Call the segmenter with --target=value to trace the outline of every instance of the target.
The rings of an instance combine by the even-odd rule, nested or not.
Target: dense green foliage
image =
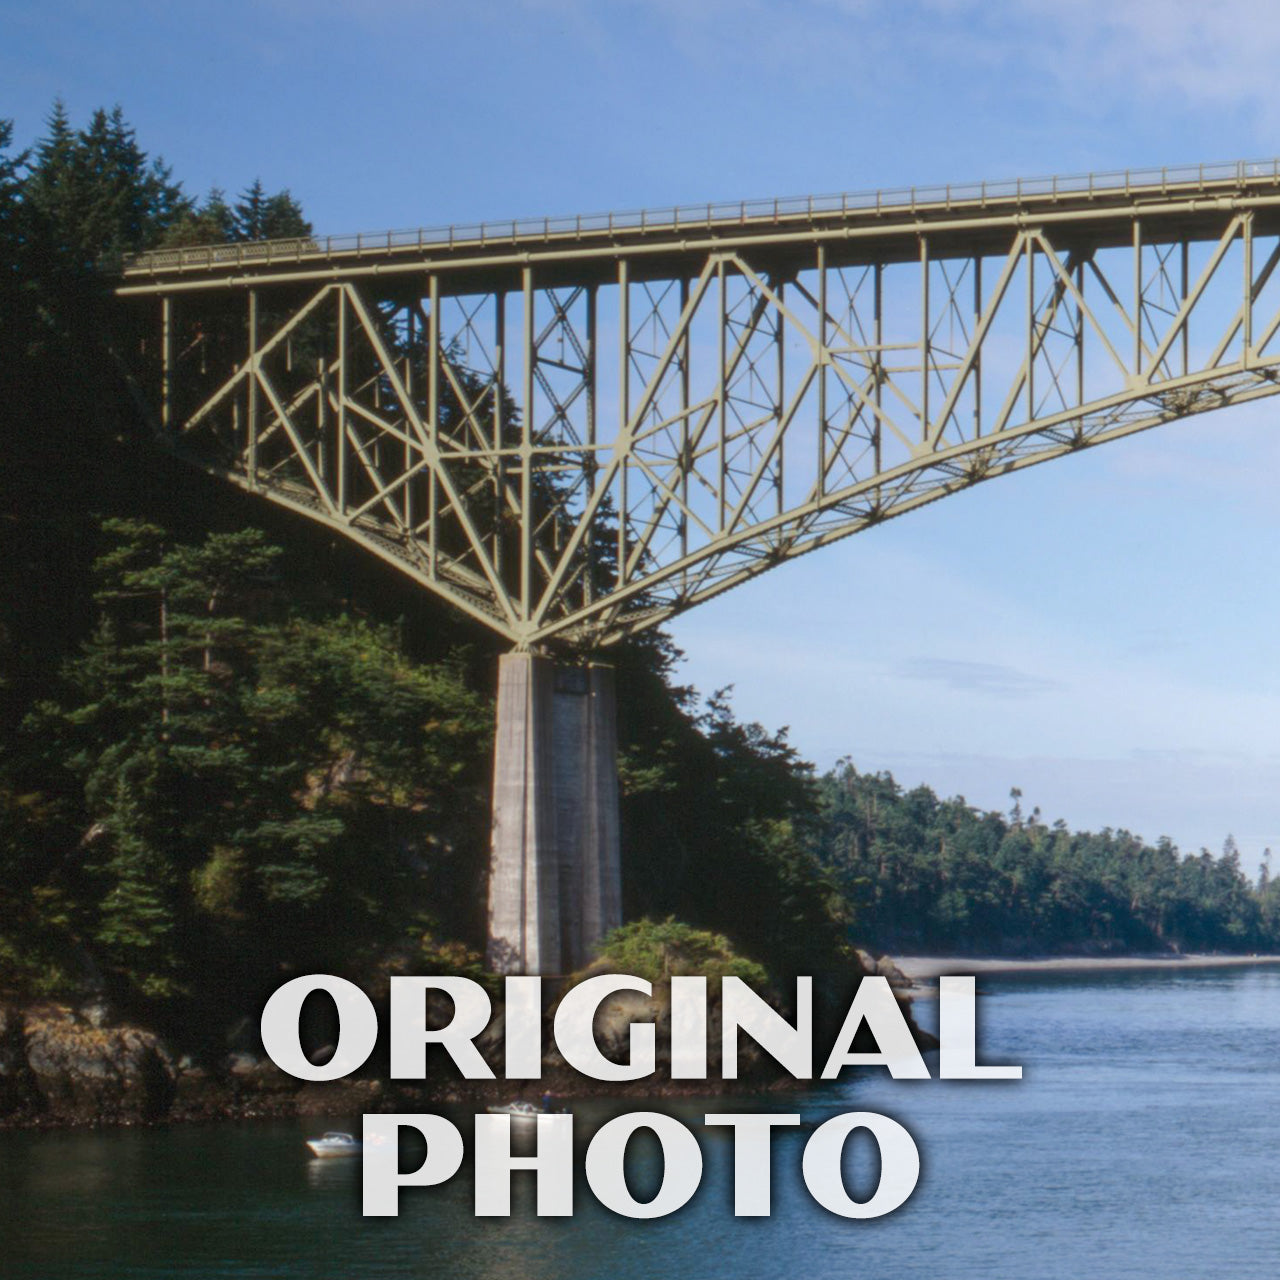
[[[884,947],[952,952],[1017,952],[1156,950],[1160,949],[1246,951],[1280,948],[1280,896],[1266,871],[1256,887],[1244,876],[1231,838],[1218,858],[1206,851],[1184,857],[1167,838],[1151,845],[1127,831],[1071,832],[1062,821],[1046,826],[1037,811],[1024,816],[1016,789],[1009,816],[977,810],[958,798],[940,800],[927,786],[904,791],[888,773],[862,774],[847,762],[822,778],[822,859],[856,911],[861,933]]]
[[[596,967],[603,971],[636,975],[656,984],[675,975],[702,975],[712,979],[733,975],[758,988],[766,984],[767,976],[761,966],[738,955],[726,937],[703,930],[697,930],[669,918],[661,923],[646,919],[626,924],[607,935],[600,945]]]
[[[312,227],[303,215],[301,208],[287,190],[268,195],[260,180],[255,180],[234,204],[228,204],[225,193],[215,187],[201,203],[186,206],[182,217],[165,230],[163,241],[164,246],[202,245],[305,237],[311,235]]]
[[[305,620],[281,606],[270,579],[278,553],[255,531],[209,536],[202,545],[166,547],[160,529],[136,522],[114,522],[117,547],[99,560],[101,623],[66,672],[67,703],[38,705],[24,727],[49,755],[47,777],[67,776],[62,789],[82,800],[90,824],[78,843],[83,856],[40,884],[45,897],[60,896],[68,919],[104,963],[152,996],[193,995],[200,982],[235,1006],[275,967],[321,971],[356,966],[389,937],[419,937],[433,929],[432,905],[447,913],[474,894],[469,877],[482,831],[462,818],[481,809],[489,709],[452,668],[409,664],[386,629],[348,618]],[[453,931],[470,922],[449,917],[443,923]]]
[[[498,642],[339,539],[182,467],[153,445],[142,427],[127,354],[138,347],[144,316],[110,296],[110,267],[119,254],[158,245],[310,234],[298,203],[255,182],[232,204],[217,191],[198,203],[140,149],[119,112],[98,112],[82,131],[57,106],[31,155],[9,155],[10,126],[0,126],[0,283],[6,312],[0,372],[14,410],[4,418],[0,634],[0,989],[74,996],[93,990],[210,1033],[249,1012],[291,972],[338,970],[372,986],[388,971],[476,971],[484,934],[492,700]],[[775,971],[836,967],[847,948],[843,911],[809,844],[816,800],[807,768],[781,738],[736,722],[722,698],[706,709],[669,679],[676,655],[663,636],[647,636],[618,651],[627,915],[673,915],[722,934]]]

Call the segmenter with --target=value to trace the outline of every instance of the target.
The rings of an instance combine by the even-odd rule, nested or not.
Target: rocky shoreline
[[[1089,955],[1062,955],[1038,957],[962,956],[898,956],[896,964],[921,995],[936,991],[938,976],[943,975],[1099,973],[1132,970],[1167,971],[1280,964],[1280,955],[1189,953],[1165,953],[1151,954],[1093,956]]]
[[[423,1081],[394,1081],[373,1074],[324,1083],[306,1083],[282,1071],[247,1036],[243,1025],[236,1046],[199,1056],[176,1049],[163,1035],[142,1025],[114,1020],[104,1005],[91,1003],[79,1008],[60,1003],[0,1004],[0,1128],[48,1128],[145,1125],[292,1116],[331,1116],[418,1109],[435,1104],[504,1102],[520,1092],[584,1095],[685,1096],[734,1092],[751,1093],[795,1087],[797,1082],[779,1072],[772,1060],[743,1038],[739,1080],[671,1081],[664,1047],[670,1031],[669,1007],[659,986],[651,1000],[636,993],[620,993],[603,1005],[595,1029],[603,1053],[623,1058],[632,1021],[654,1021],[658,1027],[658,1076],[625,1085],[594,1083],[568,1067],[552,1047],[544,1057],[542,1080],[520,1084],[502,1080],[501,1011],[476,1043],[500,1077],[492,1081],[468,1081],[443,1070]],[[888,977],[910,1021],[910,980],[891,960],[860,953],[861,970]],[[719,1004],[713,1002],[708,1015],[708,1043],[719,1046]],[[931,1047],[931,1035],[917,1031],[922,1047]]]

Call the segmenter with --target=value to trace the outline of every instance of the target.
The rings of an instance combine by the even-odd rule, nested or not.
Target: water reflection
[[[1280,1232],[1266,1199],[1280,1142],[1280,1112],[1272,1101],[1280,1080],[1280,971],[1226,970],[1203,973],[983,978],[992,993],[980,1006],[984,1056],[1025,1065],[1023,1082],[895,1082],[869,1072],[837,1091],[717,1101],[681,1100],[663,1108],[694,1128],[704,1152],[704,1182],[688,1206],[665,1220],[633,1223],[602,1209],[579,1180],[572,1220],[536,1219],[531,1177],[516,1177],[513,1218],[475,1220],[470,1169],[441,1187],[407,1190],[399,1219],[361,1218],[359,1160],[312,1160],[302,1144],[319,1129],[313,1121],[93,1133],[0,1134],[0,1197],[6,1225],[0,1272],[17,1280],[159,1280],[446,1277],[450,1280],[615,1280],[802,1274],[815,1280],[863,1274],[885,1280],[934,1275],[953,1280],[1076,1280],[1086,1274],[1121,1280],[1167,1274],[1186,1280],[1271,1276]],[[812,1129],[835,1113],[861,1109],[893,1115],[915,1135],[924,1162],[920,1184],[903,1209],[880,1221],[855,1224],[814,1207],[799,1177],[800,1155]],[[701,1123],[707,1109],[796,1111],[804,1128],[774,1131],[772,1218],[740,1221],[732,1215],[732,1134]],[[579,1164],[582,1143],[609,1117],[644,1103],[575,1103]],[[656,1150],[635,1145],[635,1184],[657,1177]],[[859,1178],[875,1177],[864,1143],[849,1155]],[[450,1109],[449,1116],[470,1138],[470,1112]],[[320,1125],[359,1132],[358,1116]]]
[[[324,1159],[312,1157],[306,1161],[305,1170],[308,1187],[317,1190],[348,1190],[360,1182],[361,1162],[359,1158],[341,1159]]]

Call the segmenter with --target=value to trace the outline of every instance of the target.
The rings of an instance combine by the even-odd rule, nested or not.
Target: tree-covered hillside
[[[1228,836],[1222,855],[1182,855],[1168,838],[1151,845],[1129,831],[1071,832],[1062,821],[1046,824],[1037,809],[1025,815],[1017,789],[1009,815],[977,810],[958,798],[942,800],[926,787],[903,790],[888,773],[860,773],[846,761],[822,778],[821,857],[854,910],[862,934],[880,945],[902,950],[1009,954],[1066,951],[1251,951],[1280,949],[1280,895],[1266,865],[1256,887],[1243,875],[1234,841]]]
[[[333,535],[184,467],[155,446],[144,431],[128,369],[143,317],[111,296],[111,264],[122,253],[166,244],[306,234],[310,227],[294,197],[254,182],[238,197],[191,198],[165,166],[147,158],[119,111],[98,113],[80,130],[56,106],[33,153],[14,155],[7,123],[0,132],[0,272],[6,318],[0,370],[4,391],[0,588],[0,991],[77,997],[91,991],[183,1026],[216,1025],[249,1012],[289,973],[327,969],[375,986],[388,971],[475,967],[483,944],[493,686],[500,642]],[[609,653],[618,669],[626,916],[673,917],[721,933],[776,974],[841,967],[849,954],[845,913],[811,847],[816,801],[808,769],[781,737],[738,722],[722,699],[705,707],[671,680],[676,654],[664,636],[650,635]]]

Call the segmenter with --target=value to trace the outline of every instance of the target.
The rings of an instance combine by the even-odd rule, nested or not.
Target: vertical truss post
[[[505,417],[504,390],[506,386],[506,293],[500,289],[494,293],[494,335],[492,427],[493,467],[494,525],[492,539],[494,573],[501,579],[503,572],[503,555],[505,543],[503,528],[504,497],[506,478],[506,459],[502,452],[504,447]]]
[[[618,261],[619,313],[619,431],[625,430],[630,422],[630,374],[631,352],[630,309],[630,280],[628,259],[623,258]],[[628,461],[625,454],[618,459],[617,471],[619,486],[617,542],[617,587],[624,585],[627,575]]]
[[[415,319],[412,304],[406,310],[406,347],[403,380],[406,397],[409,402],[405,407],[405,436],[403,444],[403,467],[405,475],[402,504],[403,516],[406,528],[412,532],[414,526],[413,482],[411,475],[413,464],[410,424],[412,416],[410,406],[414,404],[415,394],[413,374],[413,359],[415,343]]]
[[[329,480],[327,428],[326,418],[329,393],[327,359],[323,354],[316,358],[316,385],[317,389],[316,404],[317,470],[322,481],[327,484]]]
[[[428,279],[428,349],[427,353],[428,379],[428,437],[433,450],[438,455],[440,400],[441,349],[439,283],[438,276],[433,272]],[[428,495],[428,544],[427,549],[429,574],[434,580],[438,575],[439,547],[438,513],[439,497],[439,485],[435,465],[429,468]]]
[[[682,508],[679,515],[679,523],[681,538],[681,555],[687,555],[689,542],[688,536],[689,524],[688,513],[689,473],[691,468],[689,415],[690,397],[690,325],[687,315],[689,296],[689,281],[687,275],[682,275],[679,286],[680,314],[684,323],[679,360],[680,366],[681,460],[679,470],[679,494]]]
[[[585,297],[586,315],[586,339],[585,348],[587,368],[584,372],[586,404],[585,416],[586,441],[589,448],[588,459],[589,467],[594,475],[596,460],[594,451],[597,435],[597,387],[596,380],[598,285],[592,284],[587,288]]]
[[[1143,272],[1142,255],[1143,249],[1140,220],[1135,218],[1133,225],[1133,238],[1134,274],[1133,278],[1134,298],[1134,376],[1141,377],[1143,370],[1143,349],[1142,328],[1144,304],[1143,297]]]
[[[337,344],[337,385],[335,424],[336,432],[337,504],[339,512],[345,516],[348,504],[347,447],[347,409],[348,387],[347,350],[347,297],[345,288],[338,287]]]
[[[533,276],[532,267],[522,267],[524,410],[521,421],[521,486],[520,556],[519,565],[520,601],[519,615],[522,622],[528,622],[532,610],[533,528],[536,518],[533,501],[533,467],[535,366],[537,358],[535,334]]]
[[[883,310],[882,306],[883,264],[876,261],[873,273],[874,385],[873,392],[876,411],[873,424],[874,464],[877,473],[882,469],[882,386],[884,379],[883,352]]]
[[[1076,321],[1075,330],[1076,368],[1076,399],[1077,407],[1085,404],[1085,318],[1084,299],[1086,254],[1082,253],[1076,267]],[[1077,428],[1081,425],[1077,419]]]
[[[1247,369],[1252,362],[1253,322],[1253,303],[1254,299],[1253,284],[1253,211],[1247,211],[1242,214],[1243,263],[1244,279],[1242,365]],[[1184,332],[1189,325],[1183,324]]]
[[[973,259],[973,330],[976,346],[972,367],[972,384],[974,389],[973,434],[975,439],[982,436],[982,345],[978,335],[982,314],[982,257],[976,253]]]
[[[1039,327],[1036,312],[1034,285],[1034,253],[1035,237],[1028,234],[1025,238],[1025,251],[1027,314],[1026,377],[1026,407],[1027,421],[1032,421],[1035,416],[1034,387],[1034,371]]]
[[[1183,239],[1180,248],[1181,271],[1180,290],[1180,307],[1184,306],[1187,298],[1189,277],[1189,246],[1187,240]],[[1180,337],[1182,356],[1182,375],[1186,376],[1190,371],[1189,358],[1189,332],[1190,326],[1189,322],[1182,326]]]
[[[777,278],[775,288],[777,303],[775,318],[776,367],[776,388],[775,417],[779,423],[783,422],[785,413],[785,279]],[[781,514],[784,510],[783,497],[786,431],[782,431],[777,439],[777,456],[774,479],[777,513]]]
[[[825,491],[826,477],[826,452],[828,425],[827,386],[829,358],[827,349],[829,320],[828,315],[826,249],[825,243],[817,245],[817,290],[819,321],[819,337],[817,391],[818,426],[816,491],[819,499]]]
[[[161,299],[162,317],[161,356],[162,371],[161,386],[161,425],[165,431],[170,430],[173,422],[172,405],[173,377],[173,305],[171,295],[165,294]]]
[[[258,337],[258,297],[256,288],[248,292],[248,374],[247,385],[248,403],[247,407],[248,449],[247,464],[248,482],[251,489],[257,487],[257,465],[259,410],[259,389],[257,343]]]
[[[598,285],[592,284],[587,288],[586,299],[586,421],[584,467],[585,472],[584,503],[593,495],[598,481],[597,432],[597,332]],[[584,604],[589,606],[595,598],[595,567],[596,563],[594,530],[592,526],[585,541],[585,567],[582,575]]]
[[[717,530],[724,530],[727,493],[727,301],[727,285],[724,260],[722,256],[717,262],[718,290],[718,323],[717,402],[718,440],[717,460],[718,474],[717,484],[718,504]]]
[[[920,240],[921,300],[922,313],[920,350],[922,374],[920,416],[921,434],[920,438],[922,443],[928,440],[930,425],[929,413],[930,317],[930,294],[928,238],[922,234]]]

